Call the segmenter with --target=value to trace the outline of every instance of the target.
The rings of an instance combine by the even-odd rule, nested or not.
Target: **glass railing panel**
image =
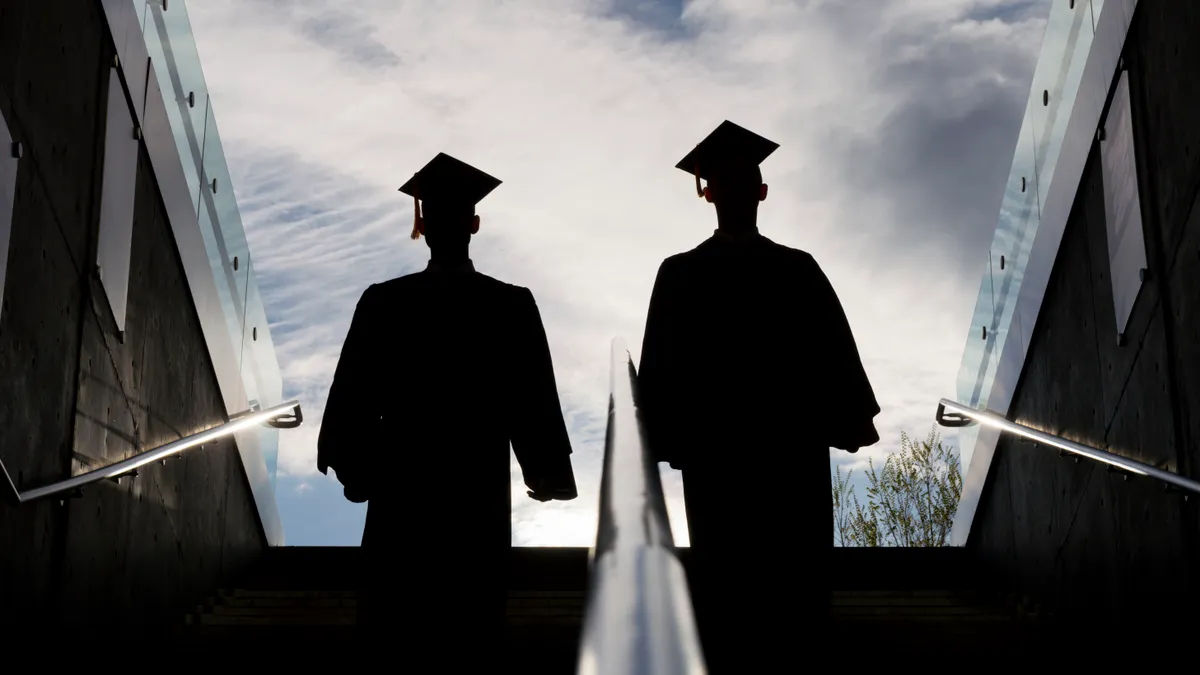
[[[958,400],[976,408],[987,408],[1000,361],[1000,356],[1010,332],[1017,293],[1033,236],[1037,228],[1039,210],[1035,174],[1034,145],[1032,118],[1028,105],[1001,200],[1000,211],[992,246],[989,250],[967,338],[957,381]],[[956,430],[962,473],[966,474],[974,454],[978,433],[976,427],[966,427]]]
[[[1082,0],[1075,2],[1055,2],[1050,9],[1043,44],[1002,201],[1000,213],[963,356],[957,385],[959,402],[981,410],[993,406],[991,399],[1000,358],[1013,331],[1014,315],[1047,196],[1082,79],[1083,70],[1094,36],[1092,3]],[[974,450],[975,430],[961,429],[959,434],[963,471],[968,471]],[[983,325],[991,316],[985,333]]]
[[[985,268],[965,345],[957,383],[958,400],[969,401],[978,401],[984,393],[981,385],[986,379],[990,356],[989,347],[990,332],[994,330],[995,319],[993,286],[989,263]],[[963,466],[967,466],[970,451],[974,447],[965,443],[967,439],[960,435],[960,449]]]
[[[147,12],[147,8],[149,4],[149,0],[129,0],[133,7],[133,10],[138,22],[138,26],[144,26],[144,19]]]
[[[245,315],[245,304],[249,275],[249,249],[235,196],[229,171],[212,107],[209,100],[204,134],[202,182],[200,188],[200,212],[206,212],[210,222],[215,225],[213,233],[217,251],[210,253],[219,284],[224,283],[229,287],[239,328]],[[240,346],[240,338],[234,344]]]
[[[1094,36],[1091,5],[1080,0],[1076,2],[1057,2],[1052,5],[1047,21],[1041,57],[1035,71],[1030,102],[1036,146],[1036,177],[1038,182],[1039,205],[1043,208],[1052,181],[1065,134],[1082,79],[1084,67]]]
[[[210,208],[208,200],[202,200],[202,207],[198,215],[198,224],[204,243],[210,268],[213,272],[216,290],[224,315],[230,343],[234,348],[234,354],[240,354],[244,319],[244,296],[238,296],[236,286],[227,272],[231,272],[227,264],[220,238],[220,224],[216,221],[217,213],[215,208]]]
[[[163,11],[162,2],[151,2],[144,23],[144,35],[156,78],[163,95],[176,145],[179,152],[187,182],[192,193],[193,203],[199,202],[208,100],[207,91],[196,46],[185,6],[182,2],[170,3],[168,11]]]
[[[251,406],[263,409],[279,404],[283,399],[283,382],[264,304],[255,275],[254,265],[252,261],[248,266],[249,285],[246,297],[246,310],[242,340],[241,375]],[[277,430],[263,427],[259,432],[261,448],[271,481],[274,488],[279,451]]]
[[[992,330],[995,323],[994,296],[990,261],[983,269],[983,274],[965,346],[957,384],[957,392],[960,400],[969,401],[979,401],[981,397],[980,387],[983,380],[988,357],[987,344],[987,332]]]
[[[1000,357],[1012,332],[1014,313],[1040,219],[1038,186],[1035,180],[1035,138],[1031,103],[1015,149],[1012,167],[1004,194],[989,259],[989,270],[993,287],[994,323],[988,335],[987,356],[987,368],[980,371],[981,376],[976,388],[979,394],[972,404],[979,408],[989,407]]]
[[[1016,285],[1020,278],[1020,268],[1028,254],[1028,242],[1036,230],[1038,210],[1034,172],[1033,135],[1030,115],[1026,114],[1002,198],[1000,213],[993,240],[985,265],[957,382],[958,399],[980,408],[987,407],[998,358],[1011,322]],[[964,456],[964,467],[968,457]]]

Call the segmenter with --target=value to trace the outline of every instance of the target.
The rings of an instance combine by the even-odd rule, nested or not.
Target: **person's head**
[[[468,246],[471,237],[480,230],[480,218],[475,212],[475,204],[455,199],[425,199],[422,204],[421,213],[417,216],[414,230],[418,236],[423,235],[430,250],[444,247],[450,249]]]
[[[400,191],[414,198],[414,218],[411,236],[414,240],[426,236],[430,248],[457,255],[456,250],[465,252],[471,237],[479,231],[480,219],[475,213],[477,204],[502,182],[497,179],[444,153],[440,153],[402,186]]]
[[[761,169],[755,164],[732,162],[710,170],[707,185],[703,189],[703,196],[708,202],[716,205],[718,209],[728,208],[737,209],[757,208],[757,203],[765,200],[767,196],[768,186],[763,183]]]
[[[697,194],[715,205],[720,226],[752,226],[758,203],[767,197],[767,187],[763,182],[760,164],[778,148],[778,144],[727,120],[713,131],[679,162],[675,167],[693,175]]]

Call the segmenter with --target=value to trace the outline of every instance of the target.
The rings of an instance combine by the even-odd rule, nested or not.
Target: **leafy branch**
[[[835,543],[841,546],[937,547],[946,545],[962,489],[962,474],[957,450],[944,444],[935,426],[924,440],[916,441],[903,432],[899,451],[888,456],[880,468],[870,459],[866,476],[866,504],[861,503],[851,482],[853,470],[843,473],[838,466],[832,477],[832,502]]]

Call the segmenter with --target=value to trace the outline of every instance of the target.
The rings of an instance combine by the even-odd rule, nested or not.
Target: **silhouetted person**
[[[692,560],[691,579],[699,629],[711,672],[773,672],[770,667],[823,657],[821,651],[794,651],[829,616],[828,562],[833,543],[829,449],[833,447],[854,451],[879,440],[872,419],[879,411],[840,302],[822,270],[809,254],[775,243],[757,232],[757,209],[768,193],[758,165],[779,146],[726,120],[676,166],[695,175],[697,193],[716,206],[718,228],[713,236],[692,250],[667,258],[659,268],[649,308],[640,364],[639,389],[651,451],[682,472]]]
[[[468,246],[480,223],[474,206],[501,182],[445,154],[439,154],[400,189],[415,198],[414,240],[425,234],[432,257],[426,270],[370,286],[358,302],[329,393],[318,442],[318,469],[334,468],[349,501],[370,503],[362,543],[369,564],[364,576],[366,609],[360,616],[375,644],[416,668],[435,670],[497,665],[504,618],[511,532],[510,441],[534,500],[573,499],[577,493],[570,461],[571,449],[560,406],[548,341],[531,291],[475,272]]]

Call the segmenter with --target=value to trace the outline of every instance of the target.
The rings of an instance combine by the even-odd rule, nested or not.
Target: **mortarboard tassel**
[[[420,240],[421,234],[418,226],[422,218],[418,190],[414,184],[413,192],[414,198],[414,217],[413,228],[410,237],[413,240]]]
[[[694,166],[694,172],[696,192],[698,197],[703,198],[704,196],[704,192],[701,183],[701,179],[699,173],[699,162],[697,161]]]

